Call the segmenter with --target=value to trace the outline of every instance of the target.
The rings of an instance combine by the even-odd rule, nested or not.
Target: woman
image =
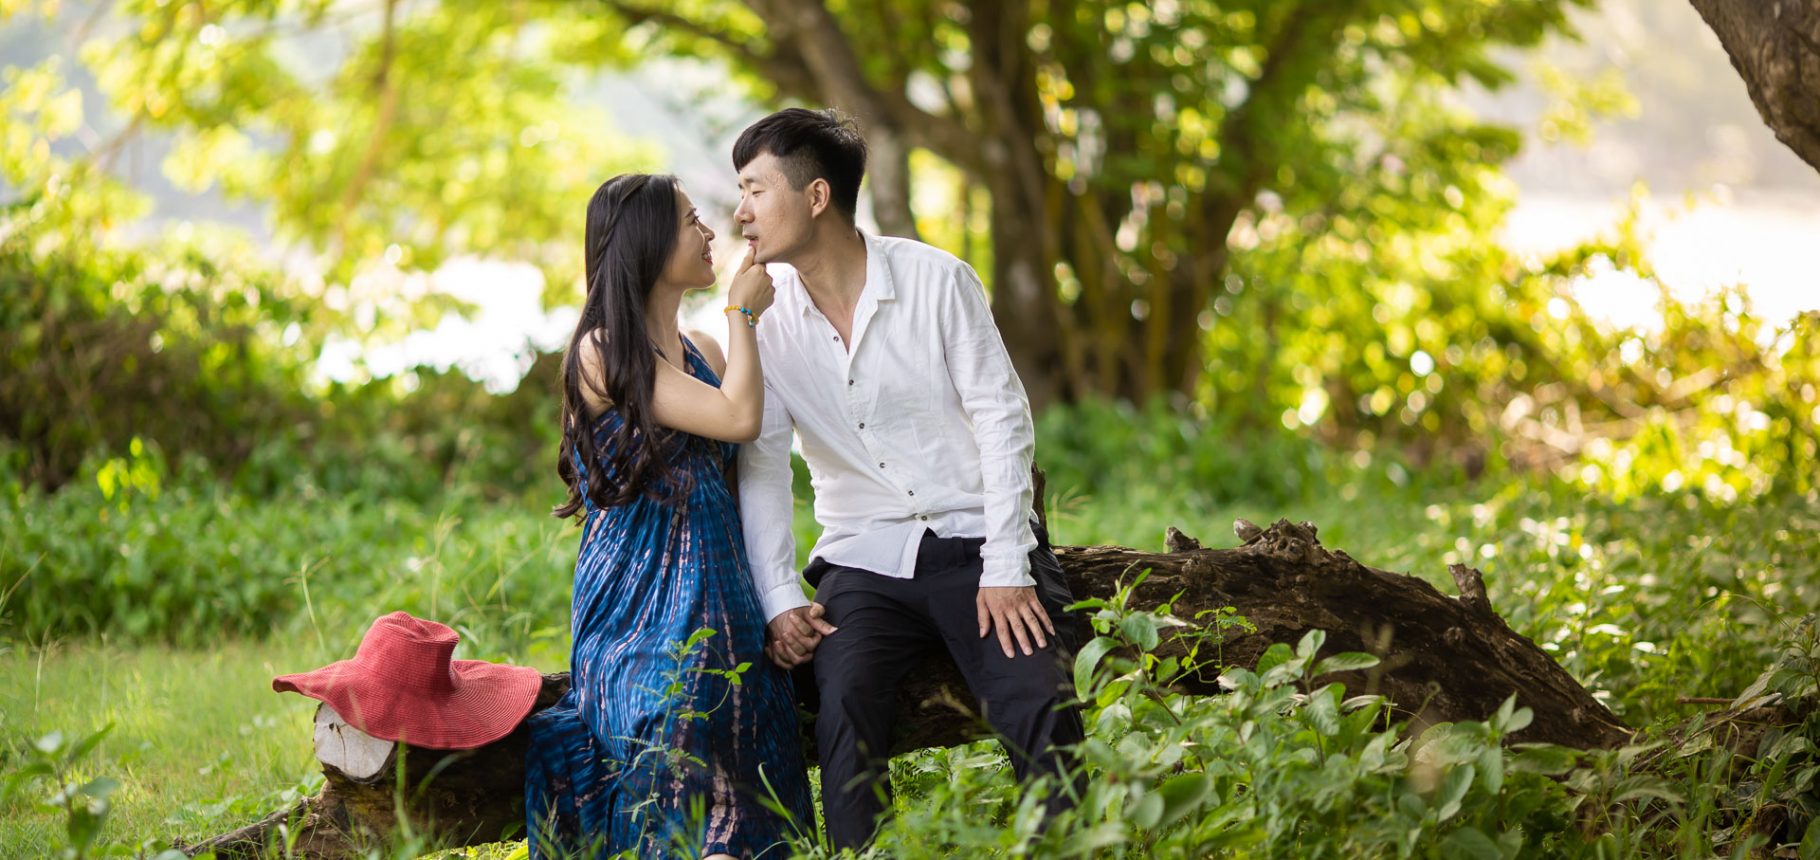
[[[563,434],[558,469],[570,492],[557,517],[582,516],[582,540],[574,577],[572,688],[557,706],[533,716],[527,763],[527,816],[532,857],[633,853],[639,856],[755,856],[814,824],[789,678],[764,657],[764,618],[748,569],[738,513],[728,483],[737,448],[760,431],[763,392],[754,327],[774,295],[770,279],[748,254],[729,290],[727,357],[710,338],[679,334],[678,306],[685,293],[715,285],[710,231],[672,176],[622,175],[602,184],[589,203],[586,234],[586,301],[563,365]]]

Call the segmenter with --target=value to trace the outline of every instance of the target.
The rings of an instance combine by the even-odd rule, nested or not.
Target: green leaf
[[[1470,827],[1463,827],[1450,834],[1443,840],[1441,855],[1447,857],[1474,858],[1472,860],[1500,860],[1502,853],[1496,842],[1480,830]]]
[[[1164,809],[1157,826],[1164,827],[1197,810],[1213,790],[1213,780],[1204,773],[1185,773],[1173,777],[1163,783],[1155,793],[1163,799]]]
[[[1154,650],[1159,640],[1155,619],[1147,614],[1140,613],[1127,616],[1119,621],[1120,633],[1141,650],[1147,652]]]
[[[1515,706],[1516,697],[1514,693],[1504,699],[1497,710],[1492,721],[1493,726],[1502,730],[1510,719]]]
[[[85,783],[78,788],[76,793],[96,799],[104,799],[119,788],[120,784],[117,780],[107,777],[98,777]]]
[[[84,757],[98,745],[113,729],[114,725],[111,721],[109,724],[78,741],[71,749],[68,755],[69,761],[77,761]]]
[[[1509,763],[1510,769],[1514,771],[1547,775],[1557,775],[1565,773],[1572,769],[1578,761],[1579,752],[1569,748],[1551,744],[1520,744],[1513,747],[1518,752]]]
[[[1379,658],[1371,654],[1360,652],[1344,652],[1321,660],[1316,666],[1314,674],[1318,676],[1333,672],[1356,671],[1377,666],[1381,662]]]
[[[1481,787],[1489,794],[1495,796],[1502,788],[1504,776],[1504,761],[1502,748],[1493,746],[1486,749],[1479,757],[1477,763]]]
[[[1633,780],[1633,786],[1620,792],[1612,799],[1617,803],[1648,798],[1660,800],[1673,804],[1679,804],[1684,802],[1683,796],[1669,787],[1666,782],[1651,780]]]
[[[1340,732],[1340,719],[1334,699],[1335,688],[1327,687],[1317,692],[1310,700],[1304,711],[1306,719],[1321,735],[1332,737]]]
[[[1132,806],[1128,808],[1127,817],[1131,824],[1142,829],[1151,829],[1157,826],[1165,809],[1165,800],[1158,792],[1151,792],[1144,795]]]
[[[1813,750],[1814,746],[1804,735],[1793,732],[1784,735],[1772,745],[1770,751],[1763,757],[1768,758],[1779,758]]]
[[[1756,680],[1745,688],[1732,702],[1732,708],[1736,710],[1742,710],[1747,703],[1751,700],[1764,694],[1776,669],[1772,667],[1760,674]]]
[[[1306,660],[1312,660],[1325,641],[1325,631],[1318,629],[1312,629],[1307,632],[1298,643],[1295,650],[1296,655]]]
[[[1076,656],[1074,663],[1074,679],[1077,695],[1087,697],[1092,690],[1092,681],[1095,670],[1099,662],[1117,643],[1109,637],[1101,636],[1093,639],[1084,646]]]
[[[1262,676],[1271,670],[1289,661],[1295,654],[1286,643],[1273,643],[1260,657],[1254,670],[1255,674]]]
[[[53,775],[55,771],[50,762],[40,759],[27,762],[17,766],[8,775],[8,780],[18,780],[23,781],[33,777]]]
[[[1081,600],[1075,602],[1066,607],[1066,611],[1071,613],[1078,612],[1084,613],[1090,610],[1097,610],[1109,608],[1110,604],[1106,600],[1099,598],[1089,598]]]
[[[1445,775],[1434,802],[1437,812],[1438,820],[1445,821],[1458,812],[1475,776],[1475,768],[1470,764],[1459,764],[1449,769]]]

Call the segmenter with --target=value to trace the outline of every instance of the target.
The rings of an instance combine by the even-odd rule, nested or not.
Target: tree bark
[[[1187,649],[1180,631],[1193,630],[1200,612],[1231,605],[1257,629],[1225,640],[1220,657],[1229,665],[1251,667],[1273,642],[1296,643],[1311,629],[1327,631],[1323,654],[1361,650],[1381,657],[1379,667],[1320,678],[1388,697],[1415,730],[1435,722],[1485,719],[1512,693],[1536,718],[1510,742],[1542,741],[1584,748],[1616,746],[1628,739],[1631,731],[1528,639],[1516,634],[1490,606],[1479,571],[1456,565],[1451,571],[1461,596],[1447,597],[1420,578],[1373,569],[1319,545],[1314,526],[1280,521],[1265,531],[1242,521],[1236,526],[1246,543],[1233,549],[1202,549],[1198,542],[1171,528],[1166,552],[1155,553],[1120,547],[1056,547],[1076,598],[1109,598],[1139,573],[1150,572],[1130,597],[1130,607],[1153,609],[1172,601],[1174,614],[1190,624],[1159,644],[1159,655],[1180,655]],[[525,731],[522,727],[503,740],[477,750],[453,753],[398,746],[396,759],[370,779],[356,779],[327,764],[322,792],[249,826],[187,848],[191,854],[212,848],[221,857],[253,857],[285,828],[298,857],[348,858],[395,835],[403,815],[412,831],[451,847],[522,836]],[[894,753],[962,743],[984,734],[972,696],[945,655],[915,670],[900,695]],[[1181,679],[1179,690],[1195,696],[1221,693],[1214,670]],[[547,675],[536,707],[548,707],[568,688],[567,674]],[[810,676],[797,676],[798,693],[813,693]]]
[[[869,150],[868,177],[874,216],[881,234],[912,239],[920,239],[911,205],[911,189],[909,159],[910,148],[904,136],[896,128],[884,123],[874,123],[865,129]]]
[[[980,129],[973,145],[984,168],[976,172],[990,194],[989,232],[992,251],[992,308],[1011,359],[1026,390],[1033,412],[1074,397],[1064,373],[1062,340],[1071,328],[1055,290],[1054,263],[1058,249],[1050,200],[1053,181],[1037,143],[1044,122],[1036,96],[1034,61],[1022,37],[1029,22],[1027,1],[974,5],[968,25],[972,56],[967,76]]]
[[[1820,172],[1820,0],[1692,0],[1692,4],[1714,31],[1746,85],[1747,91],[1763,120],[1784,144]]]

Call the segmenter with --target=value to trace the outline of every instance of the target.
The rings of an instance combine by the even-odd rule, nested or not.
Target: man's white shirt
[[[767,619],[808,603],[798,583],[792,522],[790,454],[793,429],[813,478],[816,518],[824,530],[810,557],[904,579],[913,576],[919,543],[926,528],[943,537],[984,537],[982,586],[1032,586],[1028,555],[1036,546],[1031,526],[1033,430],[1028,402],[990,313],[981,281],[969,266],[948,253],[916,241],[863,234],[867,253],[866,281],[851,323],[851,349],[811,300],[793,267],[769,265],[777,296],[758,326],[757,338],[765,379],[765,415],[760,437],[740,450],[739,493],[748,558]]]

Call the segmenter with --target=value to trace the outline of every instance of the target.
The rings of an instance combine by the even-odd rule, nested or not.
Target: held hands
[[[756,317],[770,307],[774,299],[775,292],[772,280],[764,266],[755,262],[755,248],[749,248],[728,290],[728,299],[731,305],[745,307]]]
[[[790,669],[809,660],[821,639],[838,630],[824,619],[825,608],[820,603],[812,603],[808,606],[783,611],[768,623],[766,653],[781,668]]]
[[[1046,633],[1054,635],[1053,623],[1037,598],[1034,586],[1012,587],[983,587],[978,588],[977,607],[981,639],[995,631],[1006,658],[1014,658],[1013,638],[1026,656],[1033,655],[1032,640],[1038,649],[1047,647]]]

